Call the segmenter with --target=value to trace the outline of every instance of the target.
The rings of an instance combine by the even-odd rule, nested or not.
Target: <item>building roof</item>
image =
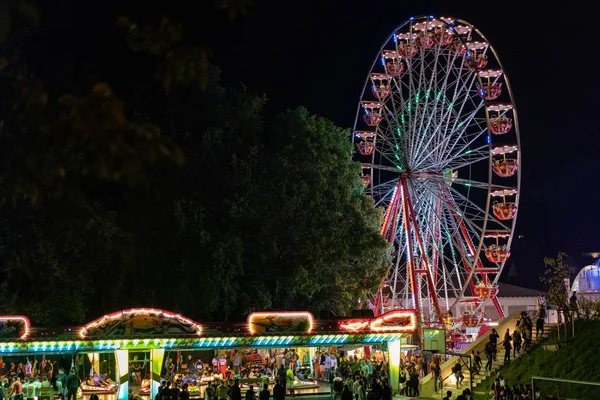
[[[498,284],[499,288],[498,297],[502,298],[503,297],[536,297],[539,295],[547,296],[547,293],[540,291],[523,287],[518,286],[504,283],[501,282]]]

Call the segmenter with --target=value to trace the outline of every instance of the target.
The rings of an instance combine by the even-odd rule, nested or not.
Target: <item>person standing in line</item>
[[[314,352],[316,353],[313,355],[311,362],[312,361],[313,372],[314,378],[318,380],[320,376],[319,369],[319,361],[320,355],[318,352]]]
[[[164,387],[161,391],[161,400],[171,400],[172,392],[171,386],[171,382],[170,381],[166,381],[166,385]],[[209,400],[213,400],[211,399],[206,399]]]
[[[285,400],[285,388],[283,384],[282,386],[282,379],[279,379],[275,385],[273,390],[273,394],[274,400]],[[231,399],[234,400],[236,399]]]
[[[76,400],[77,391],[78,391],[80,384],[80,380],[74,369],[72,369],[68,378],[67,379],[67,400]]]
[[[342,378],[339,373],[336,376],[333,380],[332,384],[333,400],[341,400],[343,391],[344,389],[344,383]]]
[[[35,398],[35,387],[32,383],[32,382],[31,378],[25,378],[25,383],[23,386],[23,390],[26,400],[34,400]]]
[[[189,400],[190,398],[190,394],[188,390],[188,384],[186,383],[185,382],[182,386],[181,392],[179,394],[179,400]]]
[[[255,394],[253,385],[249,385],[249,387],[245,394],[245,400],[256,400],[256,394]]]
[[[319,359],[319,369],[321,377],[322,380],[326,380],[327,381],[329,377],[325,375],[325,362],[326,358],[325,353],[321,353]]]
[[[260,391],[259,396],[259,400],[269,400],[271,395],[270,391],[269,390],[268,385],[266,382],[263,386],[263,390]]]
[[[11,398],[11,396],[13,400],[23,400],[23,389],[22,385],[18,376],[13,376],[12,384],[11,386],[11,390],[7,397]]]
[[[341,400],[353,400],[353,396],[352,393],[347,384],[345,384],[341,396]]]
[[[295,396],[294,383],[294,373],[290,366],[289,365],[285,375],[286,379],[286,384],[291,396],[293,397]]]
[[[239,379],[235,379],[234,382],[233,386],[230,389],[230,396],[231,400],[242,400],[240,387],[239,384]]]
[[[329,353],[327,353],[325,359],[324,367],[325,375],[325,379],[327,379],[329,378],[331,369],[332,361],[330,356]]]

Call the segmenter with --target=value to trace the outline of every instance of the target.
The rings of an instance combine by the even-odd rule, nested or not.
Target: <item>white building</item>
[[[578,297],[589,297],[600,298],[600,259],[595,262],[595,263],[582,268],[575,278],[571,287],[571,293],[577,292]]]

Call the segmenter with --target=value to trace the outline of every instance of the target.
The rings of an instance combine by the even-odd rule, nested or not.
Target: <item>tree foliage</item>
[[[566,278],[570,280],[575,268],[567,263],[568,253],[560,252],[555,258],[549,257],[544,258],[544,263],[546,267],[544,274],[540,276],[542,282],[548,285],[549,289],[549,304],[556,305],[558,308],[563,310],[568,309],[568,301],[569,296],[565,282]]]
[[[55,324],[81,323],[108,312],[128,307],[151,306],[173,310],[197,319],[218,320],[243,317],[252,310],[289,309],[332,310],[342,314],[355,307],[358,299],[377,287],[389,268],[388,245],[378,232],[382,214],[364,194],[358,166],[350,160],[349,132],[301,108],[285,111],[272,119],[264,117],[265,98],[242,88],[224,88],[219,81],[219,71],[207,63],[203,49],[183,40],[183,28],[165,19],[156,30],[122,19],[118,25],[128,27],[126,37],[133,51],[122,63],[130,66],[104,82],[128,82],[119,86],[118,97],[108,83],[96,82],[84,94],[71,90],[84,78],[73,76],[58,96],[45,90],[43,84],[10,64],[2,73],[0,108],[0,182],[3,200],[0,210],[0,313],[25,313],[36,323]],[[231,3],[243,7],[244,0]]]

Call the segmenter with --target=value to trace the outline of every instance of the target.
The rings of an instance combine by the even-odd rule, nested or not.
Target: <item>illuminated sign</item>
[[[181,315],[154,308],[139,308],[120,311],[106,315],[91,322],[83,327],[80,332],[81,337],[107,337],[139,335],[157,336],[176,335],[200,335],[202,330],[200,325],[192,320]]]
[[[24,316],[0,316],[0,339],[5,339],[9,338],[16,339],[25,339],[29,333],[30,327],[30,322],[28,318]]]
[[[416,329],[416,312],[413,310],[395,310],[382,315],[373,319],[356,319],[339,322],[339,326],[340,330],[355,332],[365,331],[386,332],[414,332]]]
[[[247,321],[249,330],[251,334],[260,333],[272,333],[295,332],[309,332],[312,330],[314,318],[312,314],[308,312],[256,312],[249,315]]]
[[[416,312],[413,310],[395,310],[382,315],[373,320],[370,324],[370,330],[382,332],[413,332],[416,328]]]

